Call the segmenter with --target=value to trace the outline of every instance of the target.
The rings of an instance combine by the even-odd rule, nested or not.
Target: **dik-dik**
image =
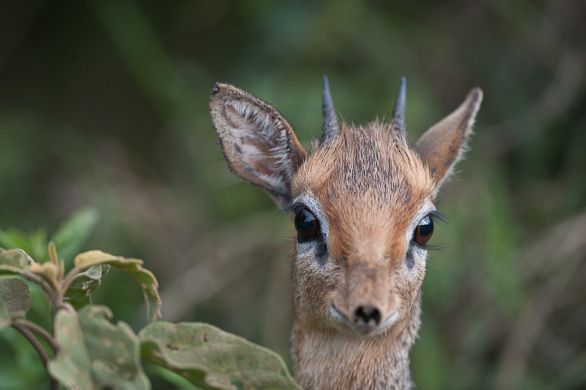
[[[462,154],[482,98],[481,89],[473,89],[459,108],[432,127],[411,148],[407,139],[405,121],[405,79],[401,81],[391,121],[375,121],[363,126],[338,122],[330,94],[327,78],[323,78],[323,122],[321,138],[313,142],[309,153],[304,150],[288,122],[270,105],[231,85],[217,83],[210,98],[210,109],[224,157],[231,171],[249,182],[265,189],[285,212],[292,214],[297,234],[293,241],[292,275],[294,322],[291,340],[295,379],[304,389],[407,389],[413,387],[409,366],[409,353],[420,328],[421,288],[426,269],[427,245],[434,231],[434,219],[438,217],[434,202],[439,189]]]

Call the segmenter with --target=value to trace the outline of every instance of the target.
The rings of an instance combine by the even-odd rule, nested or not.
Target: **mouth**
[[[378,325],[364,324],[357,324],[350,320],[347,316],[343,314],[336,308],[334,304],[331,304],[330,309],[330,314],[337,320],[341,323],[348,327],[355,332],[362,336],[371,336],[379,334],[384,332],[395,323],[398,317],[398,311],[393,312],[393,313]]]

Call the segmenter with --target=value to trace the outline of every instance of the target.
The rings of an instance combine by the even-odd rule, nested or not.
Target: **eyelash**
[[[450,222],[446,215],[436,210],[435,210],[426,215],[431,218],[433,223],[438,222],[444,224],[449,224]],[[427,251],[431,251],[442,250],[444,249],[443,243],[433,243],[431,244],[427,243],[423,245],[416,244],[413,239],[411,242],[418,247],[423,249]]]
[[[284,207],[281,211],[286,215],[293,216],[298,212],[299,212],[305,208],[306,208],[306,206],[300,203],[294,203],[292,204]]]
[[[435,221],[433,222],[438,222],[442,223],[449,224],[450,222],[447,216],[444,214],[436,210],[435,210],[427,214]]]

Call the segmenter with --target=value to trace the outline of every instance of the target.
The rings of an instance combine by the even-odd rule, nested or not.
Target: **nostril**
[[[354,323],[361,325],[372,325],[376,326],[380,324],[381,320],[381,312],[377,308],[369,306],[361,306],[356,309],[354,316]]]

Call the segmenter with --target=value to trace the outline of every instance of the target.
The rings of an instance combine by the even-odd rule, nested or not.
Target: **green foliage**
[[[0,329],[4,328],[10,325],[11,323],[11,317],[9,309],[6,303],[0,298]]]
[[[24,317],[31,305],[31,300],[29,296],[29,287],[24,281],[16,278],[11,278],[9,279],[0,279],[0,329],[9,325],[13,318],[17,318]]]
[[[127,324],[121,322],[116,325],[111,324],[109,320],[113,315],[105,306],[88,305],[77,313],[72,310],[61,310],[56,317],[56,338],[60,348],[54,360],[48,364],[50,374],[70,389],[110,388],[115,389],[150,389],[150,383],[143,371],[140,361],[140,344],[137,337]]]
[[[5,274],[14,274],[16,275],[25,273],[28,267],[29,262],[26,253],[20,249],[4,250],[0,247],[0,275]]]
[[[0,231],[0,246],[10,248],[20,248],[26,252],[31,254],[37,258],[45,259],[46,255],[47,239],[47,235],[45,229],[39,229],[29,235],[15,228],[11,228],[4,231]]]
[[[109,254],[95,250],[80,254],[75,258],[74,263],[76,267],[83,268],[91,267],[104,264],[118,268],[124,271],[132,277],[139,285],[142,289],[147,306],[147,318],[149,322],[155,321],[161,315],[160,310],[161,303],[158,291],[158,283],[151,271],[142,268],[143,260],[133,259],[126,259],[122,257],[113,256]]]
[[[64,261],[59,260],[55,245],[51,242],[48,247],[49,262],[37,263],[21,249],[0,250],[0,274],[22,277],[37,285],[46,294],[54,316],[52,331],[26,319],[26,313],[31,305],[28,283],[18,278],[0,279],[0,329],[11,326],[20,332],[34,347],[47,369],[52,389],[56,389],[60,383],[68,389],[151,389],[151,384],[143,369],[141,358],[178,374],[194,385],[211,390],[254,389],[298,389],[281,358],[273,352],[206,324],[154,322],[160,315],[160,301],[157,281],[153,274],[142,266],[143,261],[115,256],[96,250],[81,253],[75,257],[73,268],[66,273]],[[121,321],[113,325],[111,311],[108,307],[91,304],[91,297],[109,271],[112,266],[129,274],[142,288],[147,307],[149,325],[137,336],[129,325]],[[40,340],[47,345],[50,355]]]
[[[111,267],[109,264],[104,264],[100,265],[95,265],[90,267],[85,271],[75,275],[71,283],[64,296],[64,300],[70,303],[75,309],[79,309],[87,304],[91,303],[91,295],[93,291],[100,287],[103,277],[108,274]]]
[[[57,314],[55,320],[55,339],[60,348],[52,362],[49,362],[48,368],[50,374],[68,388],[78,390],[94,388],[94,381],[92,377],[91,364],[90,356],[84,341],[84,335],[81,328],[76,314],[69,310],[60,310]]]
[[[144,358],[178,373],[200,388],[210,390],[226,390],[233,389],[235,384],[238,389],[299,389],[288,372],[282,359],[274,352],[257,346],[246,340],[223,331],[211,325],[198,323],[175,323],[157,322],[148,326],[139,333]]]
[[[15,228],[11,228],[4,230],[0,230],[0,247],[11,248],[20,248],[34,258],[40,261],[44,261],[48,260],[46,248],[51,240],[58,247],[63,258],[66,259],[66,264],[71,264],[74,255],[78,253],[81,247],[95,227],[99,219],[96,209],[86,209],[75,212],[49,239],[44,228],[38,229],[32,233],[27,233]]]
[[[14,316],[17,313],[23,316],[29,309],[31,305],[31,300],[29,296],[29,287],[23,280],[15,278],[8,279],[0,279],[0,296],[9,312]]]
[[[55,233],[50,239],[59,250],[61,257],[65,259],[65,264],[70,265],[75,255],[79,253],[83,245],[87,240],[90,234],[94,231],[99,219],[99,215],[97,210],[91,208],[81,210],[74,213]]]

